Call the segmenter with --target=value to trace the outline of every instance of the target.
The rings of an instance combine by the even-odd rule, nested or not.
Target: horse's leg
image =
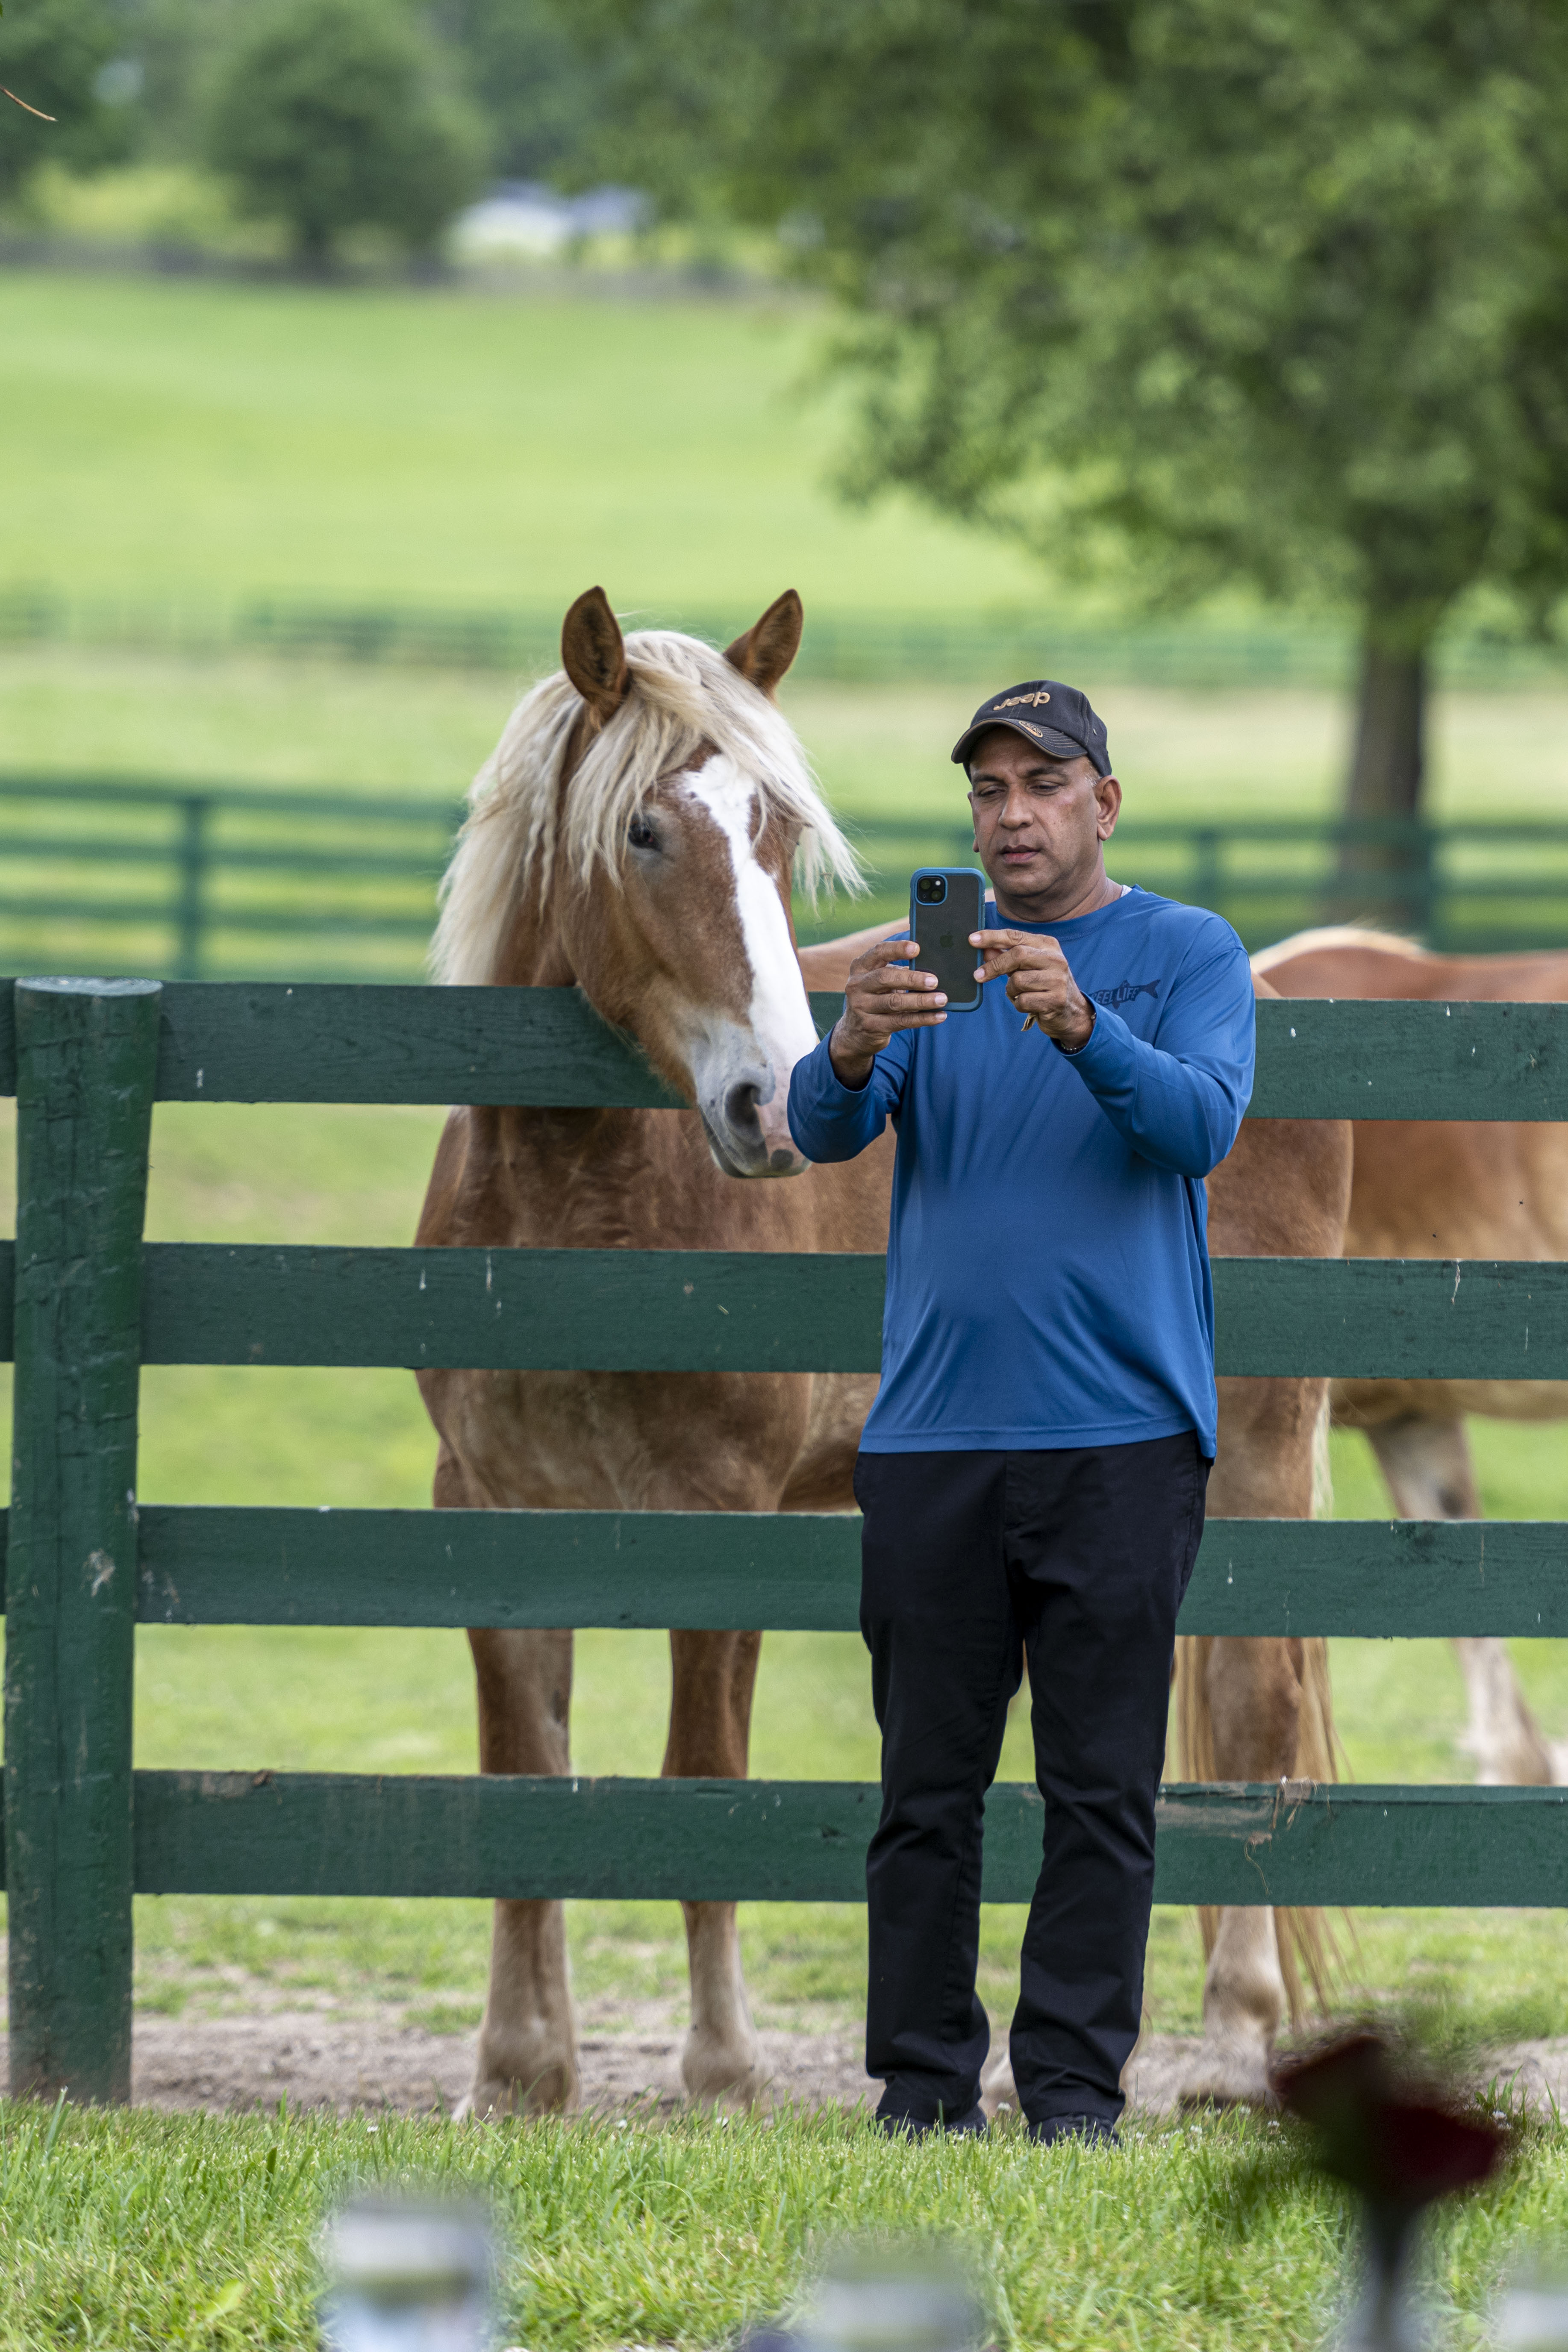
[[[743,1982],[734,1903],[682,1903],[688,1940],[690,1990],[690,2025],[682,2057],[682,2078],[689,2098],[748,2104],[765,2088],[766,2075]],[[683,1778],[743,1778],[747,1772],[752,1702],[762,1637],[760,1633],[671,1632],[672,1708],[662,1775]]]
[[[494,1905],[489,1981],[468,2111],[477,2116],[514,2111],[532,2115],[572,2107],[579,2095],[575,2022],[570,1989],[563,1904],[557,1900],[500,1900]],[[570,1630],[504,1632],[474,1629],[469,1634],[478,1686],[480,1770],[487,1773],[563,1775],[570,1770],[569,1724],[574,1636]]]
[[[1329,1761],[1302,1756],[1303,1692],[1309,1662],[1304,1643],[1280,1637],[1184,1637],[1177,1643],[1176,1712],[1182,1769],[1189,1779],[1272,1782]],[[1181,2095],[1189,2102],[1254,2102],[1267,2095],[1269,2053],[1290,2004],[1275,1912],[1269,1906],[1248,1905],[1200,1912],[1207,1954],[1203,1999],[1204,2042],[1184,2074]],[[1310,1516],[1325,1439],[1326,1388],[1322,1381],[1226,1379],[1220,1382],[1220,1443],[1209,1490],[1208,1517],[1303,1517]]]
[[[1200,1637],[1184,1643],[1179,1682],[1184,1710],[1203,1715],[1212,1744],[1205,1779],[1272,1782],[1294,1774],[1301,1727],[1305,1653],[1301,1641],[1271,1637]],[[1267,2096],[1269,2055],[1289,2006],[1275,1912],[1268,1905],[1231,1906],[1203,1916],[1206,1939],[1213,1937],[1203,1988],[1204,2043],[1183,2074],[1184,2102],[1258,2102]]]
[[[1552,1753],[1521,1692],[1505,1643],[1497,1637],[1455,1637],[1454,1643],[1468,1693],[1468,1724],[1462,1744],[1476,1759],[1479,1784],[1549,1785],[1561,1777]],[[1479,1518],[1482,1515],[1464,1422],[1414,1415],[1370,1427],[1366,1432],[1397,1510],[1403,1518]]]

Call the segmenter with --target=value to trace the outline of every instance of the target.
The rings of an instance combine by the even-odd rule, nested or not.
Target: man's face
[[[970,762],[970,793],[977,848],[986,873],[1001,896],[1021,906],[1031,900],[1058,901],[1089,885],[1100,870],[1100,845],[1112,830],[1121,801],[1121,787],[1113,777],[1101,778],[1087,755],[1068,759],[1044,752],[1010,729],[990,729],[976,743]]]

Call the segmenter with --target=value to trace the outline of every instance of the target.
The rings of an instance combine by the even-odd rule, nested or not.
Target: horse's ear
[[[751,629],[728,646],[724,658],[759,689],[770,696],[789,669],[798,651],[804,625],[803,606],[796,592],[791,589],[779,597]]]
[[[630,680],[621,631],[602,587],[595,586],[577,598],[564,616],[562,639],[562,664],[573,685],[602,722],[615,715],[629,689]]]

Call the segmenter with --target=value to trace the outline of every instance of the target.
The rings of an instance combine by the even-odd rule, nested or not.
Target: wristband
[[[1090,1028],[1083,1040],[1077,1046],[1069,1047],[1061,1045],[1059,1040],[1052,1040],[1065,1058],[1073,1058],[1083,1052],[1093,1036],[1097,1021],[1097,1011],[1092,1000],[1089,1000],[1090,1014]]]

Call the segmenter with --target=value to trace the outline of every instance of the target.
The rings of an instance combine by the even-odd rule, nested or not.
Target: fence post
[[[1191,838],[1194,865],[1191,903],[1218,912],[1223,891],[1223,875],[1224,836],[1217,827],[1205,826],[1195,831]]]
[[[130,2092],[132,1865],[132,1726],[136,1559],[136,1479],[142,1229],[162,990],[157,982],[58,979],[17,982],[15,988],[18,1099],[14,1476],[6,1576],[5,1771],[12,2092],[122,2102]]]
[[[179,851],[179,894],[176,914],[175,976],[183,980],[197,980],[201,975],[203,940],[205,919],[205,887],[208,859],[207,827],[212,807],[211,800],[204,796],[188,796],[183,800]]]

